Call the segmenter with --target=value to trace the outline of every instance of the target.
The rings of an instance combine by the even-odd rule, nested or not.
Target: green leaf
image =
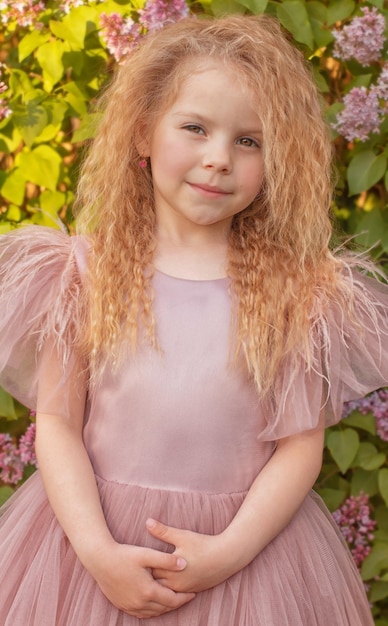
[[[349,186],[349,191],[350,195],[358,194],[368,189],[378,182],[383,176],[387,167],[387,157],[382,155],[376,156],[372,150],[363,150],[352,159],[348,168],[347,174],[347,178]]]
[[[21,207],[14,205],[16,204],[10,204],[7,210],[6,215],[7,220],[14,222],[20,222],[23,217],[26,214],[19,208]]]
[[[378,602],[388,597],[388,582],[380,581],[373,581],[371,589],[369,596],[370,602],[374,603]]]
[[[382,452],[378,452],[377,448],[369,442],[361,442],[358,451],[354,460],[352,464],[353,467],[360,467],[366,470],[372,470],[377,469],[383,465],[386,459],[386,455]]]
[[[341,490],[329,488],[322,488],[317,491],[318,493],[323,499],[326,505],[330,511],[335,511],[341,504],[346,496],[346,490]]]
[[[1,506],[13,495],[14,491],[11,487],[7,486],[2,486],[4,487],[0,487],[0,506]]]
[[[363,580],[369,580],[374,578],[379,575],[381,571],[388,568],[388,543],[384,542],[376,542],[372,549],[370,553],[366,558],[362,565],[361,571]]]
[[[39,186],[42,186],[51,190],[55,191],[59,179],[61,162],[61,158],[58,153],[49,146],[45,145],[41,145],[31,151],[25,151],[20,153],[16,159],[17,163],[22,170],[24,175],[27,180],[34,183]]]
[[[387,506],[388,506],[388,468],[384,468],[379,470],[378,475],[378,482],[379,490]]]
[[[314,48],[314,40],[313,33],[306,8],[305,3],[298,0],[287,0],[277,6],[277,16],[282,25],[292,34],[295,40],[308,46],[312,51]]]
[[[91,114],[87,114],[83,116],[81,126],[74,133],[72,139],[72,143],[81,142],[93,138],[98,123],[101,118],[101,113],[93,113]]]
[[[25,100],[25,95],[34,90],[33,86],[27,74],[21,70],[13,69],[9,79],[9,86],[15,98],[20,96],[23,102]]]
[[[10,420],[13,420],[17,419],[17,415],[15,411],[14,400],[4,389],[0,387],[0,416],[4,417]]]
[[[383,235],[386,228],[382,213],[379,209],[375,209],[365,214],[364,215],[358,224],[356,230],[357,235],[355,239],[357,243],[367,248],[373,246],[376,242],[381,241]]]
[[[376,433],[376,424],[374,416],[370,414],[365,415],[358,411],[353,411],[348,417],[342,420],[343,425],[352,426],[365,430],[374,436]]]
[[[8,200],[20,206],[23,202],[25,193],[25,185],[26,181],[20,169],[16,168],[11,172],[9,173],[4,183],[1,188],[1,194]]]
[[[351,494],[356,496],[362,491],[372,496],[376,495],[379,491],[378,482],[378,470],[367,471],[368,470],[360,469],[362,468],[354,470],[351,482]]]
[[[57,191],[53,191],[45,190],[39,197],[39,203],[41,208],[45,211],[51,213],[55,215],[64,205],[66,201],[66,194],[62,192]]]
[[[98,15],[95,7],[90,7],[82,6],[75,8],[60,21],[50,21],[49,26],[52,33],[61,39],[68,42],[73,48],[79,49],[83,49],[86,36],[97,30],[97,23]]]
[[[43,130],[47,124],[48,118],[45,108],[41,105],[37,104],[31,101],[24,105],[22,104],[15,106],[14,111],[13,120],[15,125],[18,129],[26,145],[30,147],[34,141],[34,140]]]
[[[211,11],[216,17],[220,17],[227,14],[239,13],[241,14],[245,13],[245,7],[241,3],[236,0],[211,0],[210,5]]]
[[[237,0],[239,5],[240,4],[256,15],[259,15],[264,13],[268,3],[268,0]]]
[[[50,39],[50,34],[35,30],[23,37],[20,41],[18,47],[18,54],[19,62],[21,62],[25,59],[37,48],[46,42]]]
[[[56,137],[62,125],[62,123],[68,111],[68,104],[64,101],[54,100],[45,102],[44,106],[47,116],[48,122],[40,134],[35,138],[35,142],[47,142]]]
[[[62,77],[64,73],[64,66],[62,60],[62,55],[67,49],[62,41],[54,41],[41,45],[37,52],[37,59],[40,65],[43,70],[44,86],[45,91],[51,92],[53,87]]]
[[[321,2],[312,0],[312,2],[306,2],[306,8],[311,25],[315,41],[318,47],[324,47],[330,43],[334,38],[330,30],[326,28],[327,18],[327,7]]]
[[[359,447],[359,437],[357,432],[350,428],[339,431],[331,431],[327,438],[327,445],[333,458],[342,472],[345,473],[349,468],[355,457]]]
[[[348,18],[353,12],[355,8],[355,4],[353,0],[332,0],[329,4],[327,14],[327,22],[329,26],[334,24],[337,22],[342,21]]]

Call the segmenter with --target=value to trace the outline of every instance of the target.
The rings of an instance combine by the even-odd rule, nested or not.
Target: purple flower
[[[348,417],[353,411],[357,410],[363,414],[372,413],[375,417],[377,433],[380,438],[384,441],[388,441],[388,389],[382,389],[373,392],[367,396],[358,400],[345,403],[343,411],[342,417]]]
[[[358,496],[350,496],[333,514],[333,518],[338,525],[350,549],[358,569],[371,550],[371,543],[374,538],[373,532],[376,526],[376,521],[370,518],[369,496],[361,491]]]
[[[376,84],[371,88],[376,94],[380,102],[380,104],[383,114],[388,113],[388,63],[385,63],[382,69]]]
[[[19,450],[21,461],[26,465],[32,465],[37,467],[37,460],[35,452],[35,445],[36,427],[34,423],[32,423],[21,437],[19,443]]]
[[[185,1],[186,0],[146,0],[145,8],[139,11],[139,21],[149,33],[162,28],[165,24],[177,22],[190,15],[189,8]]]
[[[118,62],[138,44],[140,37],[140,26],[134,22],[131,18],[123,18],[123,16],[117,13],[112,13],[108,15],[105,13],[100,14],[100,21],[103,28],[102,37],[106,44],[109,51]]]
[[[10,22],[16,22],[19,26],[24,27],[33,26],[37,27],[41,26],[39,19],[40,15],[45,9],[45,3],[41,0],[8,0],[8,2],[0,2],[1,21],[6,24]]]
[[[20,453],[16,445],[13,441],[9,434],[0,434],[0,479],[3,483],[10,484],[17,484],[23,476],[24,464],[20,457]]]
[[[349,91],[343,100],[345,107],[337,116],[337,122],[331,125],[335,130],[349,141],[357,139],[363,142],[369,138],[370,133],[378,133],[383,114],[383,110],[380,106],[378,95],[375,90],[368,90],[364,87],[355,87]]]
[[[0,97],[0,121],[10,116],[12,112],[10,108],[8,107],[6,99]],[[8,86],[6,85],[2,79],[3,77],[3,67],[5,67],[4,63],[0,63],[0,95],[7,91],[8,90]]]
[[[333,31],[333,35],[335,39],[335,43],[333,55],[339,59],[346,60],[354,58],[362,65],[367,66],[379,59],[384,45],[385,17],[375,8],[364,7],[361,9],[363,16],[354,18],[349,24],[343,27],[342,31]]]

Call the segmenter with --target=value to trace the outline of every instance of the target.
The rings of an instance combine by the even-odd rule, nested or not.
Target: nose
[[[203,156],[203,167],[209,170],[213,170],[222,173],[230,173],[232,170],[232,158],[229,146],[228,146],[222,142],[211,141],[207,143],[205,152]]]

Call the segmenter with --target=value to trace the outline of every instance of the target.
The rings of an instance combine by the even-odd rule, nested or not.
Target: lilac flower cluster
[[[376,83],[369,90],[365,87],[356,87],[350,90],[343,100],[345,107],[337,116],[337,121],[331,126],[349,141],[357,139],[361,141],[366,141],[371,133],[378,133],[381,123],[388,112],[388,63],[384,63],[381,72]]]
[[[40,28],[41,24],[39,21],[40,15],[45,9],[45,3],[41,0],[0,0],[0,14],[2,23],[5,24],[16,22],[18,26],[25,27],[32,26]]]
[[[335,44],[333,54],[336,58],[344,60],[355,58],[362,66],[367,66],[379,59],[384,45],[385,17],[375,8],[363,7],[361,10],[364,16],[356,17],[340,31],[333,31],[333,35],[335,39]]]
[[[0,121],[10,116],[12,112],[10,108],[8,107],[6,99],[1,97],[8,89],[7,85],[5,83],[2,79],[3,77],[3,70],[4,64],[0,62]]]
[[[144,9],[139,10],[139,21],[148,32],[153,32],[162,28],[164,25],[177,22],[184,18],[189,16],[189,8],[185,1],[186,0],[148,0]]]
[[[388,441],[388,389],[382,389],[373,392],[367,396],[358,400],[345,403],[342,416],[345,417],[349,416],[352,411],[356,410],[364,414],[372,413],[375,417],[377,434],[384,441]]]
[[[364,87],[355,87],[343,98],[344,108],[337,116],[337,122],[331,125],[338,133],[342,135],[349,141],[353,141],[357,139],[363,142],[368,140],[370,133],[379,133],[380,124],[382,120],[384,107],[380,107],[378,95],[375,90],[369,90]]]
[[[66,14],[70,13],[71,9],[81,6],[85,4],[84,0],[62,0],[61,4],[60,5],[60,9]]]
[[[136,23],[129,17],[125,18],[121,15],[115,12],[108,15],[105,13],[100,14],[100,20],[102,28],[102,37],[106,45],[108,50],[118,62],[133,49],[137,46],[141,35],[140,29],[140,25]]]
[[[350,549],[355,562],[358,569],[370,552],[371,548],[371,543],[374,538],[373,532],[376,526],[376,521],[370,518],[369,496],[361,491],[358,496],[351,496],[347,498],[340,508],[333,512],[333,518],[338,525]]]
[[[139,44],[141,36],[147,32],[153,32],[161,28],[168,23],[176,22],[184,18],[189,16],[189,8],[185,0],[148,0],[145,5],[144,9],[138,10],[138,23],[129,17],[125,17],[115,12],[110,14],[102,13],[100,17],[100,21],[102,26],[102,37],[106,44],[109,51],[118,62]]]
[[[20,439],[19,445],[16,444],[8,433],[4,434],[0,433],[0,481],[6,484],[16,484],[22,479],[25,466],[32,465],[36,467],[37,463],[34,446],[35,438],[35,424],[31,424],[24,435]]]

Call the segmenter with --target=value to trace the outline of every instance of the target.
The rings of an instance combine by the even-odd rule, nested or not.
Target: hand
[[[184,559],[155,550],[134,546],[115,543],[95,556],[95,561],[90,570],[103,593],[113,605],[124,612],[139,618],[155,617],[178,608],[194,598],[196,594],[190,593],[178,593],[164,586],[154,579],[151,572],[155,569],[160,572],[169,571],[180,571],[186,567],[186,563]]]
[[[176,547],[172,555],[179,557],[183,557],[188,565],[180,571],[157,568],[153,568],[152,573],[155,579],[161,584],[172,590],[182,592],[199,592],[213,587],[227,579],[239,569],[234,567],[234,559],[225,549],[222,535],[206,535],[185,530],[174,528],[152,519],[148,519],[146,525],[148,532],[154,537]]]

